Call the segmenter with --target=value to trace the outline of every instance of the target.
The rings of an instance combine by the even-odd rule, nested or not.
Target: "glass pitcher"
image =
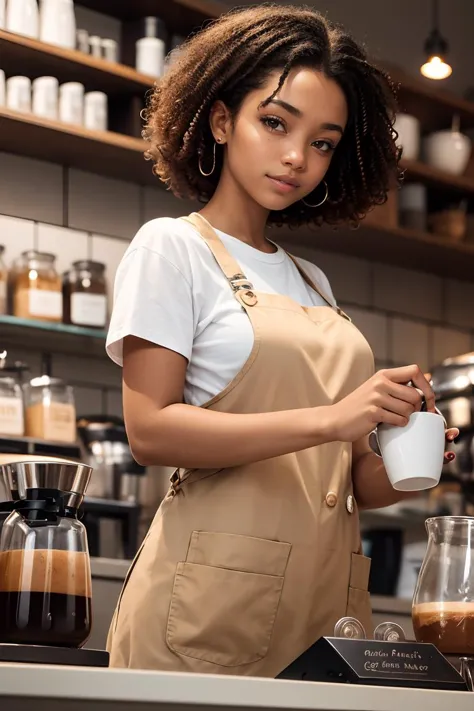
[[[0,641],[7,643],[80,647],[87,641],[91,630],[91,576],[86,531],[83,525],[78,521],[74,510],[64,509],[61,492],[43,490],[38,492],[28,490],[28,500],[17,501],[14,510],[3,524],[0,539]]]
[[[426,521],[428,536],[428,544],[423,563],[418,578],[413,600],[412,615],[413,625],[417,641],[434,644],[442,653],[463,656],[474,654],[474,518],[461,516],[432,517]]]

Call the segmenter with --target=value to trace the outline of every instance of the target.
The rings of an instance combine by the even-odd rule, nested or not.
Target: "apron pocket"
[[[370,558],[364,556],[352,552],[351,567],[346,615],[358,619],[364,627],[366,633],[369,637],[373,633],[372,614],[370,596],[368,590],[368,586],[371,562]]]
[[[186,561],[177,564],[169,612],[166,639],[169,648],[176,653],[225,667],[235,667],[256,662],[264,658],[268,651],[284,582],[284,576],[292,544],[264,539],[222,533],[196,532],[192,533]]]

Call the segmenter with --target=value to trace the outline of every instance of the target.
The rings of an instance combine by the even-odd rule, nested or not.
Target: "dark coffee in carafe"
[[[443,603],[421,603],[414,606],[412,610],[412,620],[417,641],[434,644],[442,653],[464,656],[474,655],[474,602],[445,602]]]
[[[91,630],[91,598],[89,565],[86,553],[49,549],[11,550],[0,552],[0,642],[9,643],[80,647],[87,641]]]

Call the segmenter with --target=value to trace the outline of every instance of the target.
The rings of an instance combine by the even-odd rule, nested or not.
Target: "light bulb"
[[[434,55],[430,57],[428,61],[420,68],[422,75],[430,79],[437,80],[441,80],[449,77],[452,73],[452,69],[450,65],[444,61],[442,57]]]

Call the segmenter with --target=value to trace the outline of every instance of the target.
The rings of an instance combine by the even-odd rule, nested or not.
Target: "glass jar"
[[[20,259],[15,265],[12,277],[13,299],[13,314],[19,318],[32,319],[44,321],[61,322],[62,318],[62,304],[61,279],[55,268],[56,255],[30,250],[22,254]]]
[[[71,270],[64,275],[63,284],[63,319],[65,324],[104,329],[107,324],[107,286],[105,276],[105,264],[88,260],[81,260],[73,263]]]
[[[413,600],[412,615],[413,625],[417,641],[434,644],[442,653],[465,656],[474,654],[474,518],[463,516],[432,517],[425,522],[428,533],[428,545],[418,578]]]
[[[3,374],[0,370],[0,435],[6,435],[23,437],[25,433],[23,393],[21,387],[14,377],[7,373]]]
[[[42,376],[33,379],[25,387],[26,427],[26,436],[37,439],[41,439],[53,442],[67,442],[72,443],[76,441],[76,415],[73,388],[59,379]]]
[[[28,490],[27,499],[16,502],[14,511],[8,516],[3,525],[0,538],[0,640],[5,643],[81,647],[88,639],[91,629],[91,576],[86,531],[73,512],[64,511],[63,501],[60,493],[49,490]]]
[[[7,293],[8,273],[5,264],[3,260],[3,256],[5,249],[3,245],[0,245],[0,315],[7,314]]]

